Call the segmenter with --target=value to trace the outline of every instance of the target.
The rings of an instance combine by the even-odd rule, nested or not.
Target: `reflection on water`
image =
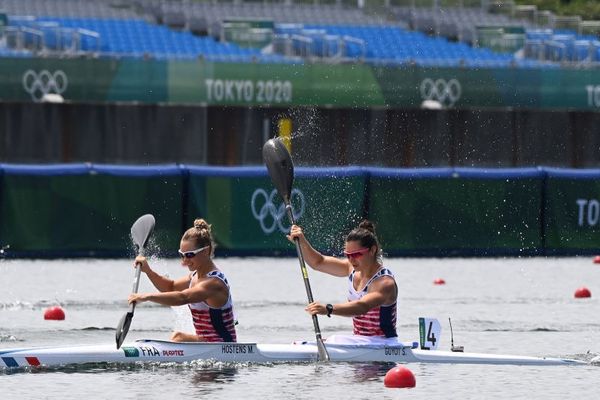
[[[361,363],[357,364],[350,364],[354,377],[356,382],[365,382],[369,381],[378,380],[386,374],[390,369],[394,368],[398,364],[394,363]]]
[[[237,373],[237,368],[231,367],[226,368],[213,370],[199,370],[195,371],[192,377],[191,381],[194,386],[201,385],[208,382],[225,383],[229,383],[234,381],[234,378]]]

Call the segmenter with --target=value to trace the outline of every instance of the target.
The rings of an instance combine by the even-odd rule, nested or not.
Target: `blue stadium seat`
[[[421,32],[407,30],[399,26],[363,25],[277,24],[274,33],[282,35],[300,35],[310,39],[310,43],[297,40],[293,42],[296,54],[308,54],[319,57],[342,56],[351,59],[360,59],[378,65],[397,65],[411,63],[427,66],[463,66],[477,68],[515,66],[529,68],[536,66],[547,67],[547,63],[535,62],[535,59],[547,58],[559,60],[600,60],[600,45],[588,38],[583,39],[568,31],[554,31],[546,29],[531,30],[526,33],[527,40],[526,55],[534,59],[528,63],[508,53],[498,53],[485,48],[475,48],[462,43],[451,42],[441,37],[430,37]],[[100,46],[92,36],[81,36],[80,47],[82,51],[98,51],[103,54],[133,57],[153,56],[159,58],[193,59],[201,56],[207,59],[242,62],[270,62],[291,63],[304,62],[297,57],[289,57],[278,54],[262,54],[260,50],[244,48],[232,43],[220,43],[210,36],[196,36],[186,31],[178,31],[139,19],[70,18],[45,17],[34,20],[23,20],[15,23],[46,27],[43,31],[46,47],[53,49],[74,45],[67,34],[61,36],[53,26],[72,30],[83,29],[98,33]]]

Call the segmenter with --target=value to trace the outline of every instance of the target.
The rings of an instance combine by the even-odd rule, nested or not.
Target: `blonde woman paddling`
[[[135,302],[139,303],[148,301],[169,306],[178,306],[187,304],[191,312],[195,333],[173,332],[170,340],[180,342],[236,342],[235,320],[233,310],[233,304],[229,284],[225,276],[217,267],[213,261],[214,244],[211,233],[211,226],[203,219],[195,219],[193,227],[189,228],[182,236],[178,252],[181,258],[181,264],[189,269],[190,273],[181,278],[174,280],[159,274],[152,270],[145,257],[139,256],[135,259],[135,263],[141,263],[141,271],[145,273],[159,292],[155,293],[143,293],[131,294],[128,299],[129,303]]]

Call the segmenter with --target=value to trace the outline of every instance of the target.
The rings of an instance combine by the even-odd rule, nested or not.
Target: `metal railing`
[[[530,39],[525,42],[523,50],[523,55],[528,58],[540,61],[546,61],[558,63],[562,66],[583,67],[596,67],[600,66],[600,41],[579,40],[565,41],[550,39],[546,40],[538,39]]]
[[[350,36],[345,35],[343,36],[327,34],[326,32],[318,33],[314,32],[311,34],[301,34],[297,33],[291,34],[284,33],[274,35],[272,50],[275,53],[290,57],[298,57],[310,61],[318,61],[331,62],[362,61],[366,58],[367,52],[367,46],[364,40]],[[349,54],[349,46],[356,46],[358,49],[358,55]]]
[[[7,49],[17,51],[24,51],[29,52],[33,55],[44,56],[58,55],[63,56],[79,56],[83,55],[94,56],[98,56],[101,51],[101,38],[99,33],[88,29],[64,27],[55,22],[41,21],[36,21],[34,16],[23,16],[13,18],[14,25],[4,26],[2,29],[2,45]]]

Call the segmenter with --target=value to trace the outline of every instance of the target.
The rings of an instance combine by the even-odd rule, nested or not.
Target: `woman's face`
[[[181,258],[181,265],[188,267],[189,270],[194,270],[198,268],[206,259],[210,251],[210,246],[204,246],[196,249],[196,245],[194,241],[186,240],[181,240],[180,245],[179,254]]]
[[[346,241],[345,246],[344,253],[350,262],[354,266],[358,266],[364,263],[366,260],[370,262],[373,255],[371,251],[372,248],[365,247],[358,241]]]

